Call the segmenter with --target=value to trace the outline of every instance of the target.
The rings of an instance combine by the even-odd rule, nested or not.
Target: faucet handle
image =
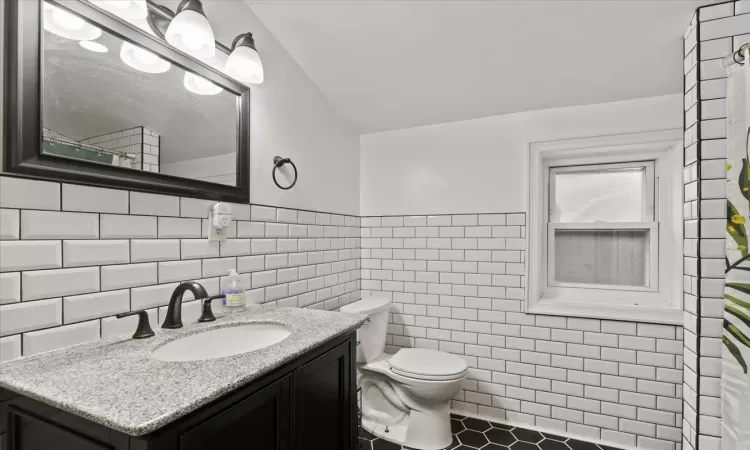
[[[151,328],[147,311],[143,310],[138,310],[117,314],[115,318],[119,319],[137,314],[139,318],[137,328],[135,332],[132,337],[135,339],[140,339],[152,337],[155,334]]]
[[[214,300],[224,298],[224,295],[217,295],[201,299],[202,312],[198,322],[211,322],[217,320],[213,313],[211,307],[211,302]]]

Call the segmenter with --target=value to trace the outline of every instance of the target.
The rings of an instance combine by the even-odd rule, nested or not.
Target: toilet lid
[[[464,360],[453,355],[440,351],[425,349],[414,349],[410,348],[400,350],[390,358],[389,363],[392,370],[397,373],[415,378],[432,379],[453,379],[460,378],[466,371],[468,367]]]

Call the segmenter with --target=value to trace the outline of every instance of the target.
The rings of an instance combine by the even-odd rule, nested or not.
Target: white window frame
[[[654,160],[602,164],[598,164],[586,157],[588,161],[584,164],[550,166],[546,171],[548,194],[544,196],[547,228],[545,247],[547,256],[547,290],[580,289],[595,289],[624,290],[658,292],[659,261],[658,236],[658,202],[655,198],[655,192],[659,177],[654,174],[656,165]],[[649,285],[644,287],[634,286],[560,282],[554,279],[555,268],[554,239],[555,231],[560,229],[573,230],[648,230],[650,238],[649,249]],[[648,213],[648,220],[641,222],[609,222],[587,223],[553,222],[551,216],[552,209],[550,200],[555,197],[555,179],[554,174],[569,173],[595,172],[599,170],[644,167],[646,171],[645,198],[645,209]],[[588,294],[583,291],[582,295]]]
[[[529,278],[526,312],[530,313],[678,324],[682,324],[682,153],[681,130],[661,131],[536,143],[529,144],[529,220],[527,271]],[[550,170],[562,170],[566,167],[595,165],[630,166],[653,160],[654,192],[653,222],[592,224],[549,224]],[[550,282],[554,267],[554,258],[549,258],[554,228],[583,229],[650,229],[651,249],[658,248],[658,252],[650,252],[649,287],[611,286]]]

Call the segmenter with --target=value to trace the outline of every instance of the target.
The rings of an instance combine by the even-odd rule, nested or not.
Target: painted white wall
[[[321,92],[282,46],[244,3],[232,1],[212,1],[204,3],[204,8],[213,25],[217,40],[229,45],[237,34],[251,31],[264,64],[265,80],[263,84],[252,87],[250,119],[251,127],[251,174],[250,199],[252,203],[357,215],[359,211],[359,135],[350,124],[341,118]],[[275,155],[292,158],[300,171],[298,183],[292,190],[284,191],[274,185],[271,176],[272,162]],[[167,3],[173,10],[177,3]],[[286,181],[282,174],[280,182]]]
[[[253,87],[251,93],[251,203],[351,214],[359,214],[359,135],[350,124],[343,120],[320,91],[278,41],[244,3],[231,1],[204,2],[205,12],[212,21],[217,40],[230,45],[236,34],[252,31],[265,68],[265,83]],[[292,190],[284,191],[273,185],[271,174],[275,155],[292,158],[300,172],[298,182]],[[285,183],[285,176],[280,176],[280,183]]]
[[[498,212],[521,212],[527,210],[527,175],[528,143],[535,142],[682,127],[682,96],[678,94],[618,102],[534,111],[364,135],[360,138],[361,152],[361,215],[391,215]]]

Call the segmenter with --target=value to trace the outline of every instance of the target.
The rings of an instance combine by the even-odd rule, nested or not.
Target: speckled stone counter
[[[0,367],[0,386],[100,424],[133,436],[145,435],[246,384],[331,339],[356,329],[366,321],[365,316],[307,309],[252,306],[246,311],[205,324],[186,324],[183,329],[165,330],[152,323],[157,336],[142,340],[134,340],[127,336],[116,337],[4,363]],[[202,361],[166,362],[151,358],[150,353],[157,347],[180,337],[211,329],[247,323],[274,323],[289,326],[293,333],[281,342],[244,354]]]

